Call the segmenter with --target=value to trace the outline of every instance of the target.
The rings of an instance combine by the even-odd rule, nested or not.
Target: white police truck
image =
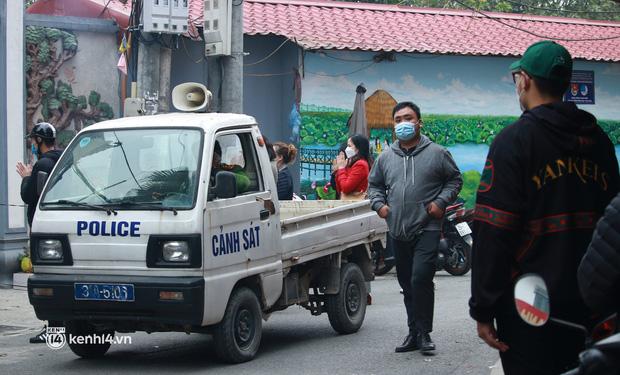
[[[272,313],[292,305],[302,306],[315,315],[327,312],[331,326],[339,333],[355,333],[363,322],[367,303],[365,282],[372,280],[371,251],[385,246],[386,223],[369,208],[369,201],[294,201],[278,202],[276,186],[265,144],[255,120],[247,115],[206,113],[171,113],[161,115],[123,118],[99,123],[85,128],[70,143],[47,180],[38,205],[31,231],[31,254],[35,272],[28,282],[29,299],[39,319],[63,321],[68,335],[109,337],[116,332],[165,332],[208,333],[214,335],[215,351],[221,360],[232,363],[248,361],[255,356],[260,345],[262,321]],[[222,149],[222,162],[240,166],[251,182],[245,191],[237,193],[235,173],[224,171],[212,176],[212,159],[216,140]],[[69,346],[75,354],[87,358],[104,356],[111,342],[79,343],[74,340]]]

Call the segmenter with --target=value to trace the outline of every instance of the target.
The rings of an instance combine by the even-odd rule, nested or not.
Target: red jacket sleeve
[[[366,191],[368,184],[369,167],[367,162],[362,159],[356,162],[350,167],[338,170],[336,181],[337,188],[339,193],[350,193],[354,191]]]

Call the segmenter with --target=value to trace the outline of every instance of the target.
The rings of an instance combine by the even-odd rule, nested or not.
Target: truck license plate
[[[75,299],[78,300],[104,300],[115,301],[134,302],[134,286],[130,284],[112,284],[90,283],[74,283]]]
[[[464,236],[468,234],[472,233],[472,232],[468,224],[464,222],[462,222],[455,225],[458,232],[461,236]]]

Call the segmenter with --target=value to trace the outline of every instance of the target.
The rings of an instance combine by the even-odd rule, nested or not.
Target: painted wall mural
[[[336,51],[326,51],[322,54],[306,54],[305,69],[314,73],[307,74],[303,80],[302,125],[300,133],[301,193],[308,199],[335,199],[335,192],[330,184],[333,160],[341,143],[346,142],[349,132],[347,122],[353,110],[357,85],[363,82],[367,89],[366,98],[367,106],[371,95],[378,91],[387,92],[395,102],[412,101],[421,107],[423,124],[421,132],[435,142],[448,148],[463,173],[464,185],[459,198],[468,207],[474,207],[476,191],[490,143],[499,131],[518,118],[520,111],[514,86],[507,67],[516,59],[496,57],[464,57],[460,56],[396,55],[396,62],[373,62],[372,53]],[[596,105],[579,105],[584,110],[593,113],[616,147],[616,155],[620,156],[620,86],[620,68],[619,64],[594,63],[575,61],[575,69],[592,71],[595,77]],[[395,140],[391,127],[373,126],[370,120],[368,135],[374,158]],[[382,110],[391,113],[394,103],[383,102]]]
[[[84,127],[96,122],[114,117],[113,108],[101,98],[101,94],[93,89],[86,93],[77,95],[73,94],[73,88],[80,78],[76,71],[79,67],[70,64],[70,60],[74,58],[78,52],[78,38],[71,32],[48,27],[28,26],[25,33],[26,39],[26,85],[27,89],[26,120],[27,134],[35,124],[42,121],[51,123],[57,130],[59,145],[64,146],[72,139],[74,135]],[[92,66],[98,65],[91,61]]]

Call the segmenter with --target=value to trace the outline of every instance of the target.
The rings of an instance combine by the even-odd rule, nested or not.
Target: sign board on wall
[[[595,105],[594,80],[594,71],[574,70],[572,73],[571,84],[564,96],[564,101],[571,101],[577,104],[588,104]]]

